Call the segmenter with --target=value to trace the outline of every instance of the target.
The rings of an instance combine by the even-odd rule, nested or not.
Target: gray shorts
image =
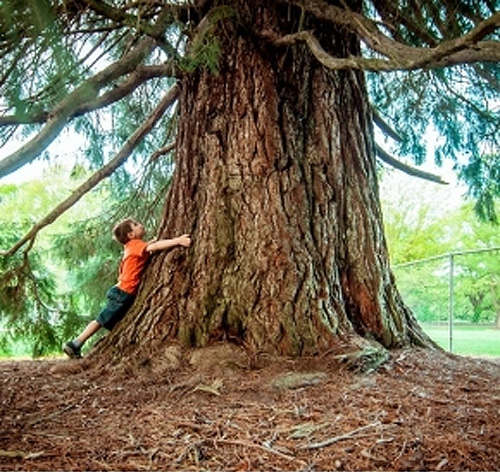
[[[117,323],[123,318],[132,305],[135,299],[135,296],[123,291],[116,286],[112,286],[107,293],[107,304],[100,313],[96,319],[99,324],[109,330],[112,330]]]

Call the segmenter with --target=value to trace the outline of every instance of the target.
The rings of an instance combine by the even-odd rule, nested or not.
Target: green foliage
[[[218,60],[222,50],[221,49],[220,41],[215,37],[204,36],[203,39],[197,42],[191,56],[183,60],[180,65],[185,72],[190,73],[200,68],[206,68],[212,73],[217,73],[218,69]]]
[[[495,200],[499,198],[500,162],[498,157],[500,120],[498,112],[498,85],[492,88],[491,83],[499,84],[500,78],[500,67],[490,64],[476,64],[433,70],[423,70],[385,74],[371,73],[367,76],[372,104],[394,129],[400,138],[393,143],[393,153],[402,160],[410,159],[419,166],[426,160],[426,146],[425,137],[429,129],[436,130],[440,136],[435,144],[434,161],[439,167],[446,161],[454,162],[460,179],[470,188],[470,195],[476,199],[476,210],[479,216],[490,221],[496,221]],[[492,150],[492,155],[485,153],[485,149]]]
[[[28,252],[20,251],[9,257],[1,257],[0,262],[0,343],[5,351],[21,341],[29,348],[29,352],[34,356],[44,355],[55,351],[59,351],[62,341],[69,332],[74,332],[75,325],[81,324],[82,317],[79,308],[79,297],[70,291],[64,289],[66,274],[62,270],[52,240],[53,234],[63,230],[75,215],[68,214],[55,223],[48,233],[42,233],[37,242]],[[67,172],[62,172],[61,168],[55,167],[51,173],[37,180],[18,185],[0,185],[0,208],[7,221],[0,229],[0,249],[6,250],[15,244],[33,225],[62,199],[67,191]],[[82,216],[91,209],[81,207],[78,215]]]
[[[47,268],[43,262],[44,256],[42,251],[33,249],[29,256],[19,252],[12,257],[0,257],[0,326],[2,330],[0,337],[3,345],[9,341],[32,340],[32,354],[36,356],[49,352],[55,348],[57,343],[57,327],[61,311],[57,298],[54,276]],[[8,223],[1,226],[0,237],[0,247],[8,247],[15,243],[25,229],[22,225],[14,223]]]
[[[500,117],[498,113],[498,85],[500,77],[500,68],[495,63],[482,63],[445,68],[385,74],[375,73],[368,74],[368,84],[373,105],[394,128],[401,138],[395,145],[398,156],[412,158],[418,165],[425,160],[424,137],[429,126],[438,131],[441,137],[438,142],[434,158],[437,165],[448,159],[458,163],[465,157],[480,161],[485,149],[499,150],[499,139]],[[395,38],[420,47],[434,47],[442,40],[458,37],[476,26],[480,19],[494,14],[497,9],[493,3],[476,0],[438,3],[434,2],[422,2],[417,9],[413,2],[399,2],[396,9],[395,4],[385,3],[377,10],[387,24],[391,24]],[[473,172],[475,176],[474,186],[482,188],[490,178],[482,172]],[[478,211],[488,214],[491,209],[489,197],[478,200]],[[498,33],[493,31],[488,39],[498,39]],[[464,180],[468,185],[472,181],[462,174]]]
[[[487,155],[478,155],[472,156],[469,162],[461,167],[460,176],[468,185],[469,189],[469,194],[476,200],[475,209],[480,218],[494,223],[498,223],[495,206],[500,196],[500,154],[489,154]]]
[[[448,286],[447,269],[448,260],[444,258],[437,261],[409,266],[400,267],[396,266],[393,268],[396,278],[398,287],[402,294],[406,304],[410,307],[417,318],[421,322],[445,322],[448,317]],[[461,311],[461,304],[455,307]]]
[[[220,40],[216,34],[217,28],[221,28],[221,22],[226,19],[236,17],[236,10],[228,6],[219,6],[211,10],[206,20],[206,26],[200,31],[192,32],[193,39],[188,49],[188,53],[180,63],[181,69],[189,73],[199,68],[203,68],[214,74],[218,72],[218,61],[222,50]]]
[[[52,243],[54,254],[58,259],[60,267],[64,269],[66,274],[63,288],[73,296],[73,302],[80,312],[89,319],[98,312],[104,299],[105,293],[116,277],[117,267],[120,255],[119,245],[110,238],[112,226],[109,222],[104,222],[101,218],[98,217],[83,221],[76,221],[64,232],[54,235]]]
[[[15,116],[24,117],[43,112],[44,107],[51,106],[63,97],[79,78],[82,70],[78,59],[64,34],[65,27],[62,20],[54,9],[52,3],[46,0],[3,0],[0,4],[0,15],[1,21],[0,34],[6,45],[11,47],[10,51],[3,51],[1,76],[6,85],[3,89],[4,106],[13,110]],[[37,73],[33,74],[34,69]]]
[[[230,28],[225,27],[229,20],[241,28],[252,28],[245,21],[251,14],[228,4],[202,9],[189,9],[181,2],[109,2],[96,11],[91,7],[82,8],[79,3],[56,0],[3,0],[0,4],[0,38],[4,46],[0,63],[0,86],[5,114],[36,119],[23,127],[24,135],[30,134],[61,98],[93,74],[132,49],[146,33],[150,34],[161,13],[165,14],[162,38],[145,63],[159,65],[172,58],[183,73],[201,68],[217,74],[219,58],[223,52],[221,38],[227,38]],[[494,201],[498,196],[498,153],[499,143],[498,84],[500,80],[500,68],[495,63],[477,63],[439,69],[366,74],[372,104],[402,138],[394,143],[394,153],[401,158],[410,159],[420,165],[426,158],[425,134],[429,126],[440,132],[434,157],[435,162],[454,161],[462,179],[471,189],[478,213],[492,221],[496,218]],[[492,2],[458,0],[439,4],[433,1],[423,1],[416,9],[413,2],[363,2],[363,11],[391,28],[388,35],[409,45],[432,48],[444,40],[461,36],[497,10]],[[102,165],[123,143],[156,103],[174,78],[152,78],[130,91],[127,99],[107,108],[107,114],[93,113],[72,121],[72,125],[89,139],[85,157],[93,168]],[[165,135],[160,131],[151,134],[133,156],[144,158],[164,140]],[[13,127],[0,127],[1,136],[7,142]],[[112,91],[124,79],[110,82],[101,92]],[[498,30],[493,30],[484,40],[498,40]],[[495,163],[484,157],[485,151],[497,156]],[[303,10],[300,19],[307,21],[310,15]],[[169,117],[157,128],[164,130]],[[288,4],[288,16],[293,17],[292,7]]]
[[[447,205],[453,197],[449,195],[448,188],[433,183],[419,181],[396,173],[382,175],[382,203],[385,232],[389,245],[392,264],[399,264],[434,256],[454,249],[451,242],[447,238],[447,233],[443,225],[444,215],[437,212],[436,208],[440,207],[447,208]]]

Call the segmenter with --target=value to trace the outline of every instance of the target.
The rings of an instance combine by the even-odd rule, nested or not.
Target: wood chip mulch
[[[376,371],[368,374],[353,373],[332,360],[322,359],[280,360],[252,369],[233,366],[205,369],[186,364],[175,369],[137,371],[93,366],[91,360],[0,361],[0,470],[50,471],[85,470],[218,470],[230,471],[269,470],[342,470],[363,471],[370,470],[500,471],[500,362],[492,360],[448,356],[442,353],[422,350],[406,350],[391,353],[391,359]]]

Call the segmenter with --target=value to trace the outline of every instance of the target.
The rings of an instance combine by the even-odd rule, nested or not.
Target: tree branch
[[[500,61],[500,48],[497,41],[480,41],[486,36],[500,27],[500,12],[495,14],[481,22],[468,33],[460,37],[445,41],[433,48],[412,47],[396,41],[380,32],[375,22],[368,18],[354,12],[330,5],[321,0],[290,0],[294,4],[305,9],[317,17],[348,29],[354,33],[371,49],[388,59],[372,59],[356,57],[344,58],[335,58],[326,53],[317,40],[309,30],[289,35],[274,42],[278,44],[290,44],[297,40],[301,40],[306,42],[317,59],[327,67],[334,69],[352,68],[373,71],[387,71],[441,68],[459,64],[477,62],[495,62]]]
[[[134,15],[127,13],[127,11],[121,8],[116,8],[100,0],[84,0],[88,7],[94,11],[99,15],[111,20],[116,23],[131,27],[156,39],[160,39],[160,37],[163,33],[160,29],[156,28],[148,23],[143,21]]]
[[[149,163],[153,162],[160,158],[160,157],[165,155],[174,150],[176,146],[176,142],[173,142],[159,149],[158,149],[154,152],[152,154],[149,159]]]
[[[0,161],[0,177],[10,174],[32,160],[45,150],[64,128],[76,109],[84,104],[96,99],[99,89],[106,85],[111,81],[135,69],[151,50],[154,44],[152,39],[148,38],[141,42],[139,46],[119,60],[87,80],[66,96],[54,109],[46,124],[36,136],[17,151]]]
[[[105,3],[100,0],[84,0],[89,7],[97,13],[117,23],[134,29],[150,37],[155,39],[158,44],[169,54],[175,58],[179,57],[176,49],[165,39],[165,25],[173,18],[173,14],[186,8],[190,8],[192,5],[162,5],[162,9],[158,19],[155,25],[150,25],[149,23],[142,21],[140,17],[127,13],[127,11],[121,8],[116,8]]]
[[[376,145],[376,151],[377,155],[381,160],[395,168],[409,175],[442,184],[448,184],[448,182],[442,180],[440,176],[432,174],[410,166],[401,162],[389,154],[378,145]],[[372,108],[372,114],[374,122],[384,134],[397,141],[403,141],[400,135],[380,116],[376,110]]]
[[[373,121],[382,132],[386,135],[398,142],[402,142],[402,137],[382,118],[376,109],[372,107],[372,113]]]
[[[378,145],[376,145],[376,151],[377,155],[381,160],[395,168],[409,175],[417,177],[426,180],[434,182],[445,185],[449,183],[445,181],[439,176],[431,173],[429,173],[421,170],[403,163],[390,155]]]
[[[441,68],[461,64],[479,62],[500,62],[500,45],[493,41],[477,43],[471,48],[460,50],[458,44],[443,44],[434,49],[430,49],[406,47],[408,53],[406,57],[400,54],[394,54],[395,59],[364,58],[357,56],[352,56],[345,58],[336,58],[327,53],[320,44],[311,31],[302,31],[298,33],[286,35],[273,41],[276,45],[288,45],[298,41],[304,41],[318,61],[326,67],[333,70],[349,69],[348,68],[374,72]],[[385,54],[391,53],[386,49]]]
[[[16,252],[25,244],[29,242],[31,247],[38,233],[45,227],[51,224],[60,216],[77,202],[87,193],[105,178],[110,176],[115,170],[123,164],[146,134],[150,132],[153,127],[162,116],[170,105],[176,100],[181,90],[177,84],[171,88],[153,111],[143,123],[129,138],[124,145],[111,161],[95,173],[86,181],[81,185],[65,200],[58,205],[47,215],[32,227],[30,231],[8,250],[0,253],[0,256],[11,256]]]
[[[351,56],[347,58],[337,58],[332,56],[326,52],[314,36],[311,31],[301,31],[301,32],[283,36],[280,38],[272,38],[270,34],[264,32],[264,35],[272,40],[277,45],[289,45],[299,41],[304,41],[308,46],[311,52],[321,64],[330,69],[334,70],[349,69],[347,68],[370,71],[389,71],[401,69],[401,63],[382,59],[371,59]]]
[[[124,82],[105,93],[96,99],[78,106],[69,117],[69,119],[79,116],[91,111],[102,108],[118,101],[128,95],[145,82],[153,78],[168,76],[176,76],[176,68],[172,60],[162,65],[150,66],[139,65],[129,77]],[[48,112],[44,111],[31,116],[18,117],[13,115],[0,117],[0,126],[43,123],[52,115]]]
[[[10,115],[0,116],[0,127],[9,126],[13,126],[33,124],[42,124],[46,122],[50,116],[51,116],[49,112],[43,111],[35,114],[29,115],[23,114],[23,116]]]
[[[475,64],[474,69],[478,75],[480,77],[484,80],[493,88],[498,92],[500,93],[500,81],[492,74],[487,71],[484,70],[479,64]]]
[[[397,31],[401,28],[395,28],[394,24],[396,23],[400,25],[417,37],[424,43],[431,47],[436,46],[436,40],[433,34],[422,26],[424,24],[419,11],[413,13],[418,16],[420,21],[415,21],[409,16],[403,13],[399,6],[399,2],[396,0],[373,0],[373,3],[384,25],[396,35],[394,39],[399,40]]]

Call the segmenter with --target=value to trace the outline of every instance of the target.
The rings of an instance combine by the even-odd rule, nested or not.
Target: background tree
[[[443,224],[450,243],[455,238],[455,252],[462,251],[466,253],[456,257],[456,292],[465,296],[467,304],[461,312],[457,312],[459,318],[474,322],[498,322],[498,315],[500,308],[498,301],[500,294],[500,262],[499,251],[488,253],[467,253],[467,250],[473,250],[500,247],[500,236],[496,225],[487,224],[471,217],[474,205],[469,204],[462,207],[455,213],[450,214]]]
[[[417,163],[423,158],[422,134],[430,121],[446,136],[436,158],[454,157],[465,148],[481,161],[481,148],[496,155],[498,118],[490,108],[498,88],[498,31],[500,16],[489,2],[458,2],[437,8],[434,3],[352,2],[348,4],[312,0],[272,2],[250,1],[149,2],[49,1],[2,2],[2,90],[7,110],[1,121],[7,140],[15,127],[24,125],[35,133],[23,146],[0,162],[0,175],[8,174],[40,155],[69,122],[93,136],[93,161],[98,167],[110,153],[113,157],[67,200],[4,254],[8,257],[33,240],[37,232],[134,153],[142,167],[165,151],[175,138],[175,169],[158,233],[161,237],[189,231],[195,242],[189,252],[177,251],[153,259],[134,309],[102,347],[145,353],[175,339],[188,346],[201,346],[221,338],[243,343],[250,351],[293,355],[310,354],[373,339],[386,348],[428,342],[400,297],[390,271],[378,197],[375,156],[422,177],[440,180],[401,163],[373,142],[373,121],[397,141],[401,153],[413,155]],[[101,133],[98,109],[112,109],[113,126],[109,133]],[[485,175],[471,173],[468,180],[475,186]],[[367,74],[370,80],[371,105],[366,85]]]

